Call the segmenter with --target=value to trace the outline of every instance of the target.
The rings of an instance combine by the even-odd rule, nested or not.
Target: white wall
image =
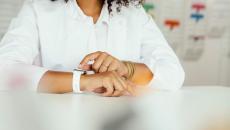
[[[186,85],[226,85],[230,86],[230,55],[229,57],[230,49],[230,1],[228,0],[169,0],[165,1],[161,0],[147,0],[147,3],[153,3],[155,7],[151,14],[155,14],[154,17],[157,23],[165,35],[171,45],[179,56],[184,67],[186,72]],[[197,23],[190,18],[190,14],[196,12],[191,6],[195,3],[201,3],[205,4],[206,8],[199,12],[205,16],[203,20]],[[181,26],[171,31],[165,26],[164,21],[167,19],[175,19],[181,21]],[[205,36],[205,40],[198,42],[192,42],[188,39],[190,35],[201,35]],[[192,50],[196,53],[189,53],[189,50]]]
[[[0,0],[0,40],[3,37],[4,33],[7,29],[9,24],[10,24],[11,19],[17,15],[19,9],[20,9],[23,2],[23,0]]]

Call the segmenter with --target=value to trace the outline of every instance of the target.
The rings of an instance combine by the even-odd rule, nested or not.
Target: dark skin
[[[136,70],[134,74],[131,78],[127,79],[128,69],[123,62],[107,53],[103,52],[95,52],[86,56],[82,61],[79,67],[82,69],[95,71],[95,74],[89,75],[82,75],[80,82],[80,88],[82,91],[86,91],[99,93],[103,96],[114,97],[122,96],[126,91],[132,95],[136,95],[133,89],[133,84],[138,85],[145,85],[149,83],[153,78],[153,74],[145,64],[139,63],[135,63]],[[63,72],[47,71],[44,75],[40,81],[38,89],[39,92],[52,93],[67,93],[73,91],[72,87],[72,83],[73,73]],[[103,0],[76,0],[79,6],[87,16],[92,16],[94,23],[96,23],[100,15],[103,5]],[[92,60],[95,61],[93,65],[88,65],[87,63]]]

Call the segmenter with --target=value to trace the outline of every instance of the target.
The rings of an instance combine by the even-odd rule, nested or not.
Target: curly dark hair
[[[107,0],[109,14],[110,13],[112,12],[112,5],[114,2],[119,6],[116,8],[117,12],[120,12],[121,11],[121,7],[123,6],[127,7],[131,4],[136,5],[134,6],[138,6],[142,4],[143,0]],[[67,2],[70,0],[65,0],[63,1]],[[50,0],[53,1],[58,1],[56,0]]]

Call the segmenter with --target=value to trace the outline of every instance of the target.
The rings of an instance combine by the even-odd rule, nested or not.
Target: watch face
[[[84,70],[82,69],[74,69],[74,71],[79,71],[84,72]]]
[[[84,75],[87,74],[87,71],[80,69],[74,69],[74,71],[76,71],[80,72]]]

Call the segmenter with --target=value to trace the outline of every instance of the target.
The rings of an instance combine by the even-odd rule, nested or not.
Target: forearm
[[[69,72],[63,72],[47,71],[42,78],[39,83],[38,90],[38,92],[53,93],[66,93],[71,92],[73,91],[72,86],[72,82],[73,74]]]
[[[45,74],[40,81],[38,88],[38,92],[49,93],[64,93],[73,92],[72,83],[73,78],[73,74],[69,72],[61,72],[49,71],[45,73]],[[94,74],[92,75],[82,75],[80,79],[80,87],[81,91],[86,91],[88,86],[92,86],[92,82],[95,86],[99,86],[97,82],[95,80],[97,76],[98,75]]]
[[[66,93],[71,92],[73,91],[72,87],[72,83],[73,75],[71,72],[61,72],[49,71],[44,74],[39,83],[38,90],[38,92],[51,93]],[[146,85],[153,79],[153,75],[152,73],[146,65],[139,63],[135,63],[135,72],[131,79],[130,80],[134,83],[138,85]],[[94,82],[94,76],[92,75],[88,76],[82,76],[81,79],[80,86],[81,90],[85,91],[85,86],[87,86],[88,82]]]
[[[134,63],[135,65],[135,70],[134,74],[131,79],[131,81],[134,81],[132,82],[138,85],[147,85],[154,77],[154,75],[151,71],[145,64],[139,63]]]

